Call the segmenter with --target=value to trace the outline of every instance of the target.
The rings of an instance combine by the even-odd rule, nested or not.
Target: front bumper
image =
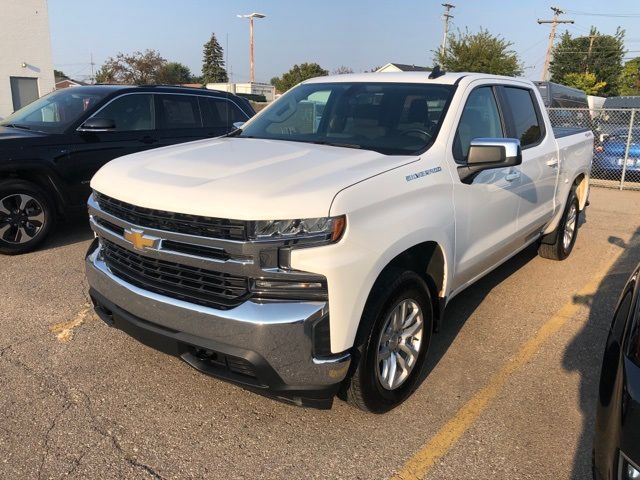
[[[313,324],[328,316],[328,302],[317,301],[293,302],[261,302],[247,301],[230,310],[219,310],[182,301],[143,290],[115,276],[100,258],[98,242],[94,241],[86,256],[86,271],[91,296],[97,313],[106,323],[122,330],[140,341],[157,349],[179,357],[202,372],[299,405],[329,408],[340,383],[345,377],[350,364],[349,352],[321,358],[313,358]]]

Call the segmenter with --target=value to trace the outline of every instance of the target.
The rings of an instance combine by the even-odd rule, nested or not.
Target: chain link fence
[[[640,190],[640,110],[634,109],[599,109],[577,108],[549,108],[548,111],[552,127],[580,127],[592,129],[594,136],[594,151],[591,181],[591,185],[611,188]]]

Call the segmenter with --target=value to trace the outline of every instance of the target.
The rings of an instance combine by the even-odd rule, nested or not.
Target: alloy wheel
[[[568,250],[574,237],[577,220],[577,211],[576,207],[574,203],[572,203],[566,217],[563,239],[563,246],[565,250]]]
[[[424,318],[419,304],[414,299],[405,299],[398,303],[391,311],[385,320],[379,339],[376,360],[377,370],[377,377],[382,387],[388,390],[394,390],[401,386],[408,378],[417,362],[421,347],[424,328]]]
[[[0,240],[13,244],[22,244],[30,241],[38,235],[45,223],[45,215],[43,207],[39,201],[29,194],[21,193],[6,196],[0,200]]]

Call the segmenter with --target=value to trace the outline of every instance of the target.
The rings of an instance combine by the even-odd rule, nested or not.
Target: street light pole
[[[265,18],[266,15],[254,12],[254,13],[243,15],[237,15],[237,17],[242,18],[249,18],[250,47],[250,83],[255,83],[255,68],[254,45],[254,18]]]

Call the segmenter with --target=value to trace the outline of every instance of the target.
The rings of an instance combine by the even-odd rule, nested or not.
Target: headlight
[[[337,217],[326,217],[305,219],[283,220],[264,220],[254,222],[253,229],[252,239],[257,241],[274,240],[288,240],[299,241],[306,240],[315,243],[319,242],[324,243],[332,243],[337,241],[341,238],[346,226],[346,216],[339,216]]]
[[[626,457],[621,451],[620,458],[620,478],[623,480],[640,480],[640,470],[626,458]]]

